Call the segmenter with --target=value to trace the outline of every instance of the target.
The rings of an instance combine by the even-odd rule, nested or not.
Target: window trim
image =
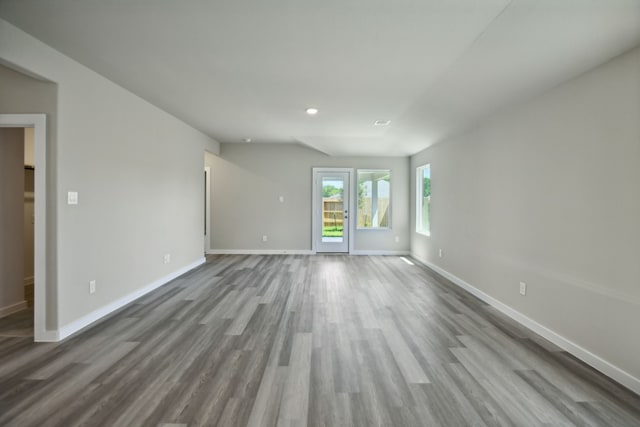
[[[428,168],[429,172],[429,180],[431,175],[431,163],[426,163],[416,168],[416,218],[415,225],[416,233],[427,237],[431,236],[431,209],[429,209],[429,229],[427,230],[422,229],[421,225],[422,223],[422,195],[424,191],[424,170]]]

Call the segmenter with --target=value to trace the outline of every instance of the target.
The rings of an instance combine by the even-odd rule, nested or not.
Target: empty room
[[[640,426],[640,0],[325,0],[150,1],[0,0],[0,426]]]

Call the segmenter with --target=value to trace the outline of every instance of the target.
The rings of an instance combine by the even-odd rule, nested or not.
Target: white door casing
[[[351,211],[351,186],[353,170],[346,168],[313,168],[312,211],[312,252],[350,253],[351,245],[351,232],[352,228]],[[323,185],[331,185],[342,189],[342,197],[335,195],[335,202],[323,198]],[[328,227],[334,226],[333,232],[323,237],[323,227],[326,221]],[[325,213],[324,209],[325,204],[330,207]]]

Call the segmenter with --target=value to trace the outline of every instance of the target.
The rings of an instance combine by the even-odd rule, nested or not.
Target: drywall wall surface
[[[463,135],[428,148],[411,158],[411,250],[416,257],[434,264],[633,376],[640,379],[640,340],[636,339],[640,322],[640,116],[640,47],[629,52],[548,92],[525,104],[493,117],[481,126]],[[426,163],[431,164],[431,237],[415,234],[415,168]],[[527,296],[519,295],[520,281],[527,283]]]
[[[353,237],[356,251],[409,251],[408,211],[409,197],[407,186],[409,159],[405,157],[331,157],[303,146],[292,144],[251,144],[222,144],[220,156],[216,158],[212,168],[212,249],[217,250],[311,250],[312,206],[312,167],[328,167],[374,169],[391,169],[391,195],[392,201],[391,230],[356,230]],[[263,234],[268,236],[268,242],[261,241]],[[399,236],[399,242],[395,242],[395,236]],[[281,195],[284,199],[283,204],[279,200]]]
[[[55,256],[57,288],[57,327],[61,328],[102,309],[201,259],[203,251],[203,188],[202,171],[204,150],[219,151],[218,143],[175,118],[30,36],[5,21],[0,20],[0,58],[3,63],[57,83],[56,154],[48,166],[55,172],[56,186],[52,195],[57,201],[53,214],[57,218],[54,226],[57,237]],[[67,205],[67,195],[69,191],[78,192],[78,205]],[[88,283],[95,279],[98,289],[90,295]],[[171,255],[169,264],[164,262],[166,253]]]
[[[24,130],[20,128],[0,128],[0,267],[0,309],[7,308],[24,301],[23,274],[23,202],[24,180]]]
[[[51,82],[36,79],[0,65],[0,114],[46,114],[46,161],[47,200],[45,201],[47,208],[46,240],[47,262],[46,269],[47,273],[46,290],[46,307],[45,320],[46,328],[50,330],[57,329],[57,273],[56,254],[57,250],[56,237],[57,200],[55,196],[56,186],[56,161],[57,85]],[[4,43],[4,39],[0,39],[0,45]],[[0,29],[3,23],[0,19]],[[0,54],[0,63],[3,58]]]

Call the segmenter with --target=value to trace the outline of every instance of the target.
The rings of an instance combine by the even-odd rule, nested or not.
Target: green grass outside
[[[329,227],[323,227],[323,231],[322,236],[325,237],[342,237],[343,235],[343,230],[342,226],[335,227],[331,226],[327,226]]]

